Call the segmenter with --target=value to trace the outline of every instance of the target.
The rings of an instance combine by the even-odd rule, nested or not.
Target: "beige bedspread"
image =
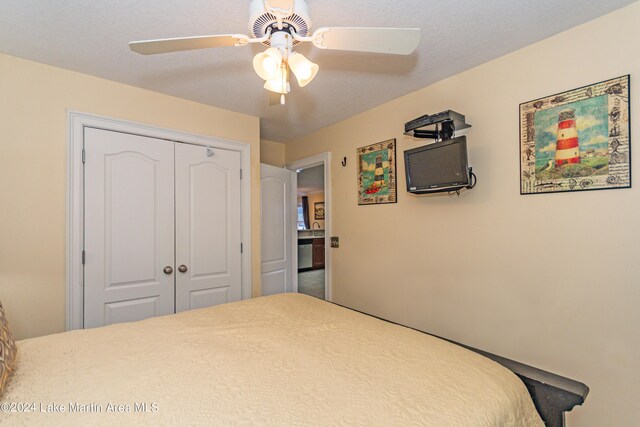
[[[31,412],[0,412],[0,425],[128,425],[307,425],[542,426],[524,384],[511,372],[490,360],[442,340],[299,294],[283,294],[98,329],[76,331],[20,341],[18,368],[1,403],[23,410],[26,404]]]

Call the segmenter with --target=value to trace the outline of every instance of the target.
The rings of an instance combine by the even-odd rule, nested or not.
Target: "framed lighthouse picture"
[[[363,147],[357,149],[358,169],[358,204],[362,205],[392,203],[397,203],[396,184],[396,140],[392,139]]]
[[[630,77],[627,75],[580,88],[520,104],[520,166],[521,194],[529,194],[621,188],[631,187],[629,93]]]

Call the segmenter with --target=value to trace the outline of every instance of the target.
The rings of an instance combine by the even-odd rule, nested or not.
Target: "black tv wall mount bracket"
[[[405,123],[405,134],[417,138],[433,139],[437,141],[447,140],[452,138],[456,130],[460,130],[472,127],[466,123],[464,115],[451,110],[447,110],[442,112],[430,115],[425,115]]]

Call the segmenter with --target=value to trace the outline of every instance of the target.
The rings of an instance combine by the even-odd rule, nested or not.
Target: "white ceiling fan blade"
[[[411,53],[418,47],[420,40],[421,32],[419,28],[380,28],[358,27],[323,27],[316,30],[313,35],[313,44],[317,47],[324,49],[354,51],[391,54],[398,54],[407,55]]]
[[[145,55],[165,53],[179,51],[220,47],[224,47],[246,45],[249,41],[249,37],[239,34],[228,34],[226,35],[217,35],[175,38],[130,42],[129,45],[132,51]]]

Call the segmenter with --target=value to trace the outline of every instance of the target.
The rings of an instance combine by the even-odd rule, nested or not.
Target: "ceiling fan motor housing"
[[[295,0],[292,12],[286,16],[281,16],[282,22],[282,29],[278,28],[278,10],[268,10],[269,0],[253,0],[250,5],[250,9],[249,30],[251,35],[256,38],[260,38],[267,34],[270,28],[272,33],[283,31],[289,33],[293,30],[299,35],[303,37],[307,36],[311,27],[311,22],[308,7],[304,0]],[[271,47],[271,40],[267,40],[262,43]],[[293,40],[295,46],[301,42]]]

